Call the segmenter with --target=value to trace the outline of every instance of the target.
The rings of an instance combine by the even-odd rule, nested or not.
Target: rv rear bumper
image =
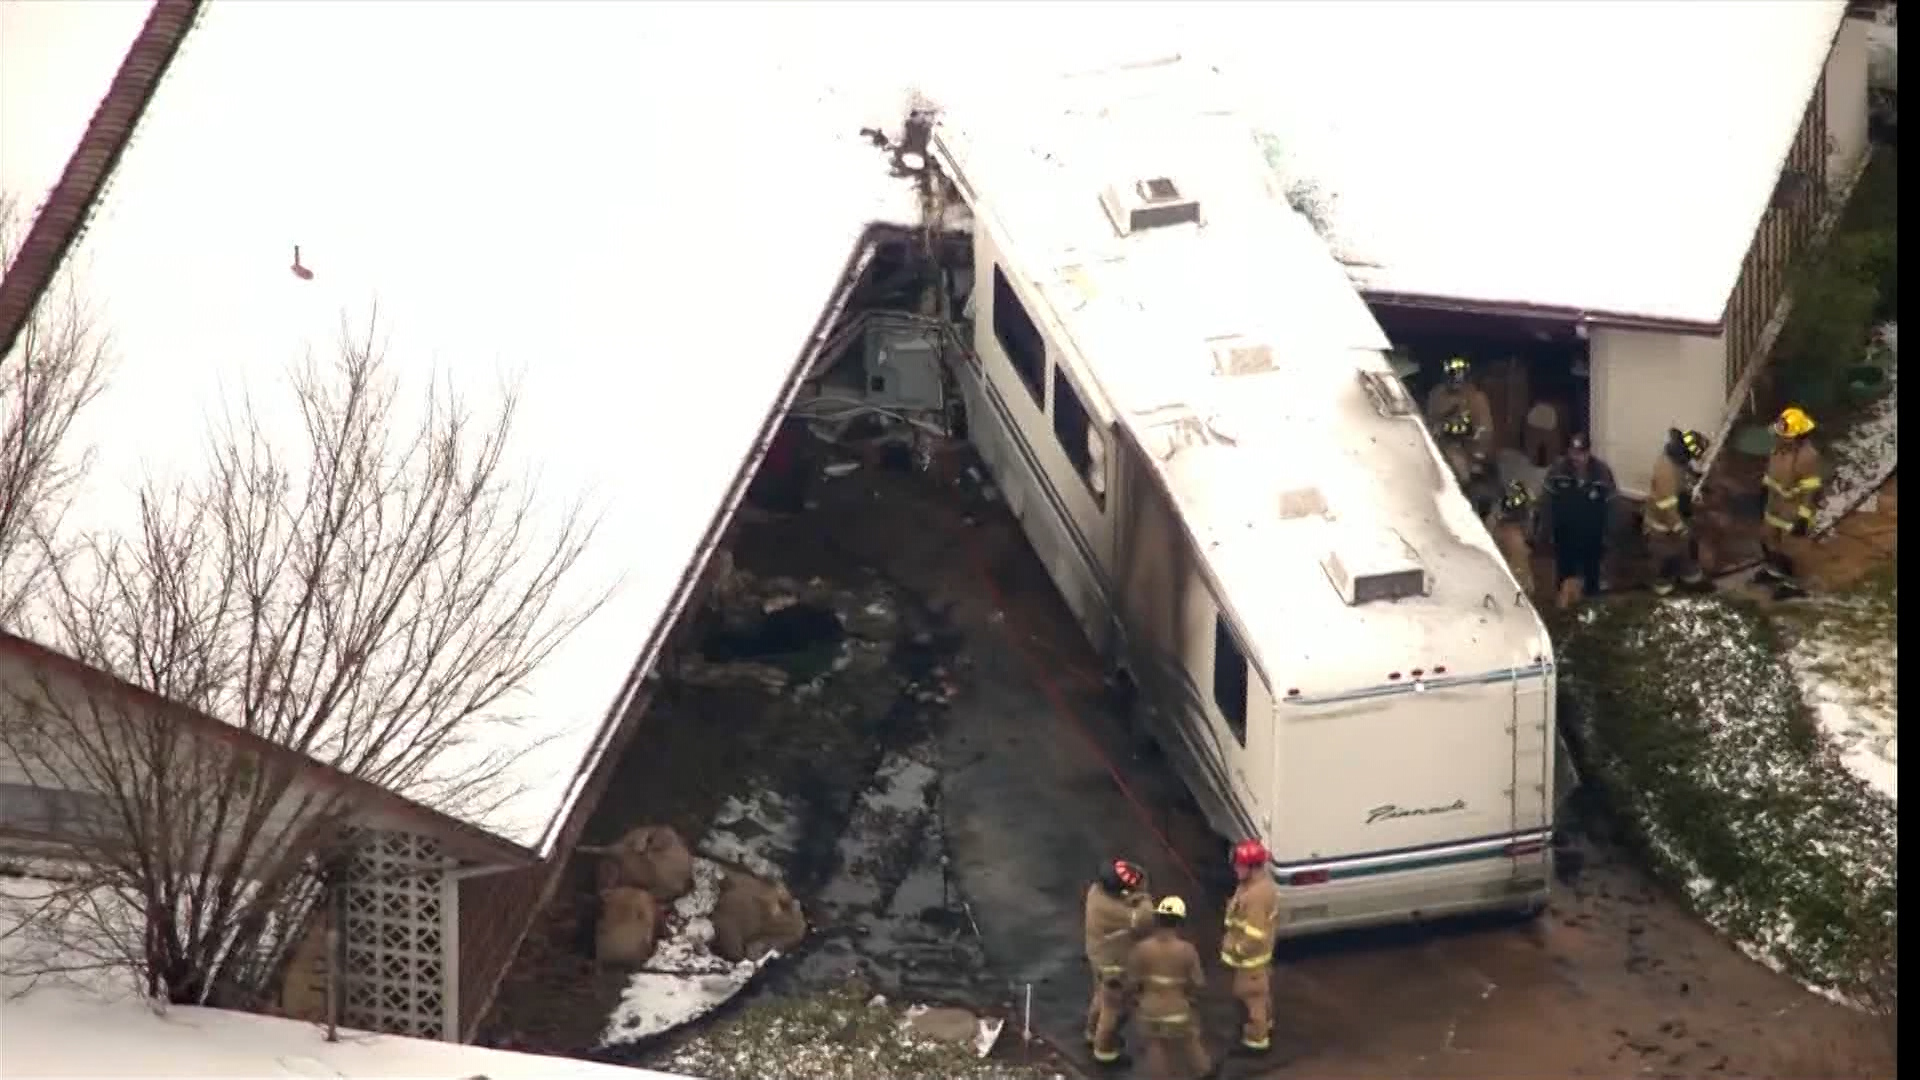
[[[1484,912],[1536,909],[1547,903],[1553,872],[1551,831],[1541,831],[1416,853],[1318,864],[1311,868],[1275,867],[1275,875],[1281,891],[1282,911],[1276,936],[1285,939],[1356,928],[1461,916]],[[1326,879],[1306,885],[1320,873],[1326,873]]]

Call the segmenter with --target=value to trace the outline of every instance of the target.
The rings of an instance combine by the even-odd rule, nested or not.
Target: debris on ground
[[[728,961],[714,954],[712,947],[714,932],[712,919],[727,870],[711,860],[700,859],[694,862],[694,887],[672,905],[666,918],[667,930],[644,969],[632,975],[602,1035],[602,1045],[611,1046],[663,1033],[705,1015],[735,997],[774,954],[769,952],[758,960]]]
[[[653,955],[659,920],[659,901],[645,889],[618,885],[603,887],[599,895],[600,907],[597,919],[595,957],[598,964],[636,968],[644,966]]]
[[[596,876],[601,890],[626,887],[644,890],[660,901],[670,903],[685,895],[693,886],[692,855],[676,831],[669,826],[646,825],[631,829],[614,844],[603,846],[580,845],[575,852],[602,857]]]
[[[931,740],[886,756],[837,839],[832,873],[815,897],[823,930],[799,959],[788,981],[805,992],[830,989],[852,976],[898,999],[982,1008],[1004,1003],[1004,988],[994,979],[963,899],[951,883],[938,801],[939,755]]]
[[[977,1016],[968,1010],[948,1006],[940,1007],[913,1005],[907,1009],[901,1021],[903,1030],[917,1037],[932,1041],[971,1046],[976,1056],[984,1058],[990,1055],[1006,1023],[1005,1019]]]
[[[1564,690],[1588,771],[1661,874],[1682,889],[1703,918],[1754,956],[1819,991],[1856,1001],[1897,933],[1897,807],[1849,771],[1816,730],[1772,623],[1754,606],[1715,597],[1657,602],[1635,597],[1584,611],[1562,643]]]
[[[712,951],[722,959],[737,963],[744,960],[759,960],[769,955],[791,950],[806,937],[807,923],[797,901],[783,883],[764,879],[743,871],[726,873],[720,888],[720,896],[711,917],[713,928]]]
[[[680,1047],[657,1067],[716,1080],[896,1080],[938,1077],[947,1080],[1059,1080],[1060,1074],[1053,1070],[982,1058],[973,1041],[943,1038],[918,1029],[908,1015],[854,987],[803,998],[760,1001]]]

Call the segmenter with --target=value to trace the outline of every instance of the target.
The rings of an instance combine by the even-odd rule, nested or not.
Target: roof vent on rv
[[[1235,376],[1268,372],[1276,369],[1271,347],[1264,343],[1236,336],[1213,339],[1209,342],[1213,358],[1215,375]]]
[[[1323,558],[1322,565],[1330,580],[1348,605],[1353,606],[1384,600],[1388,601],[1427,594],[1428,588],[1426,571],[1413,550],[1399,533],[1390,529],[1363,532],[1349,529],[1339,531],[1335,546]]]
[[[1147,230],[1183,224],[1199,224],[1203,221],[1198,200],[1185,195],[1171,178],[1155,177],[1124,185],[1109,185],[1101,192],[1101,202],[1119,234],[1124,237]]]
[[[1381,416],[1391,418],[1411,415],[1416,412],[1416,406],[1403,381],[1392,372],[1367,371],[1363,370],[1357,374],[1362,387],[1372,405]]]
[[[1279,515],[1284,521],[1326,515],[1327,505],[1321,492],[1316,487],[1305,487],[1282,492],[1279,497]]]

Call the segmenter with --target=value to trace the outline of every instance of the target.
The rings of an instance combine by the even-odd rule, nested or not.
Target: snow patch
[[[1823,535],[1885,483],[1897,467],[1897,323],[1887,323],[1876,328],[1869,354],[1870,361],[1884,365],[1887,382],[1886,393],[1869,405],[1862,417],[1825,451],[1833,469],[1811,530],[1816,535]]]
[[[736,996],[777,952],[770,952],[759,960],[728,961],[712,953],[713,926],[711,920],[727,870],[711,859],[694,859],[694,887],[672,905],[666,917],[667,930],[650,961],[632,976],[609,1020],[601,1041],[607,1047],[664,1033],[707,1014]]]
[[[1843,642],[1814,633],[1791,649],[1787,656],[1821,733],[1834,745],[1847,769],[1897,804],[1897,644],[1890,640],[1877,643],[1877,647]],[[1858,681],[1864,676],[1875,684],[1871,690],[1863,691]],[[1833,676],[1838,670],[1851,673],[1846,682]]]
[[[775,792],[762,790],[745,797],[729,796],[715,816],[714,822],[696,846],[699,853],[715,860],[740,865],[755,875],[770,881],[784,881],[784,868],[797,852],[800,838],[800,817],[795,802]]]

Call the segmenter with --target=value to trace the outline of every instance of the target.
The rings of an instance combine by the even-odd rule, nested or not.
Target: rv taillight
[[[1445,665],[1436,665],[1433,670],[1434,675],[1443,675],[1446,673],[1447,669]]]
[[[1323,868],[1318,870],[1298,871],[1289,875],[1289,884],[1293,886],[1310,886],[1324,883],[1329,880],[1329,872]]]
[[[1301,692],[1298,688],[1289,688],[1286,693],[1286,697],[1295,697],[1300,696]]]
[[[1537,840],[1519,841],[1508,844],[1504,850],[1505,856],[1511,858],[1518,858],[1531,856],[1539,854],[1544,848],[1544,842]]]
[[[1402,676],[1400,672],[1396,671],[1389,674],[1388,677],[1390,681],[1398,681]]]
[[[1424,675],[1424,669],[1412,669],[1411,674],[1416,680]]]

